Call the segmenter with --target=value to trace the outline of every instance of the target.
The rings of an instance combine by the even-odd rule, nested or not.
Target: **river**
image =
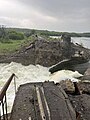
[[[83,46],[84,47],[85,47],[89,49],[90,49],[90,37],[72,37],[71,39],[73,43],[77,43]]]

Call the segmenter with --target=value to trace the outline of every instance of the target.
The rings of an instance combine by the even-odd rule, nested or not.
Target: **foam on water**
[[[13,73],[15,73],[16,77],[17,75],[16,82],[17,87],[19,87],[19,85],[31,82],[42,82],[50,80],[48,81],[54,81],[55,83],[57,82],[61,82],[59,81],[64,80],[71,79],[72,81],[76,81],[79,79],[75,79],[80,76],[82,75],[77,72],[73,72],[68,70],[62,70],[57,72],[52,75],[50,75],[49,68],[38,65],[34,66],[36,65],[23,66],[23,65],[19,63],[12,62],[9,64],[0,64],[0,91],[1,89],[8,79],[12,74]],[[15,94],[14,87],[14,83],[13,80],[9,88],[7,93],[8,99],[8,112],[9,112],[11,107],[13,104],[14,96],[15,96],[14,92]]]
[[[56,72],[50,76],[49,81],[55,81],[53,82],[58,83],[62,80],[71,80],[73,82],[78,82],[78,79],[76,78],[82,77],[80,76],[84,76],[76,71],[74,72],[73,72],[69,70],[61,70],[57,72]]]

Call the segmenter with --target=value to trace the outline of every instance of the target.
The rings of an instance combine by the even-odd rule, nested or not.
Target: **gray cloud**
[[[32,6],[37,9],[41,12],[43,12],[47,14],[57,16],[57,17],[61,15],[63,16],[63,15],[67,16],[73,14],[78,14],[82,12],[88,12],[86,11],[90,9],[90,0],[74,0],[76,1],[72,0],[66,0],[68,1],[64,0],[37,0],[39,1],[35,0],[20,0],[25,4],[31,6]]]
[[[0,17],[2,17],[3,24],[5,20],[7,25],[10,25],[10,20],[12,26],[24,27],[31,28],[29,27],[40,29],[58,30],[59,31],[68,31],[85,32],[90,30],[90,13],[89,15],[90,7],[90,0],[54,0],[19,0],[0,0],[7,2],[6,5],[4,4],[2,9],[0,9]],[[6,7],[5,9],[5,6],[8,6],[8,8]],[[0,22],[2,23],[1,20],[0,18]]]

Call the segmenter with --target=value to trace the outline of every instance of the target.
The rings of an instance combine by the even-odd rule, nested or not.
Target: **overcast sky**
[[[90,32],[90,0],[0,0],[0,25],[4,25],[7,27],[15,27],[39,29],[50,30],[60,31],[75,32]]]

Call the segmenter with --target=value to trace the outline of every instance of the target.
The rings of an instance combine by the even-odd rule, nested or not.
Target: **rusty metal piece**
[[[0,120],[1,120],[1,108],[0,110]],[[1,105],[1,100],[0,102],[0,107]]]
[[[5,96],[5,104],[6,116],[6,120],[8,120],[8,116],[7,109],[7,102],[6,93]]]
[[[76,111],[76,120],[80,120],[80,113]]]
[[[0,106],[2,106],[2,111],[3,115],[1,117],[1,110],[0,113],[0,120],[3,118],[3,120],[8,120],[7,106],[6,92],[12,80],[15,75],[14,72],[8,80],[3,87],[0,92]],[[5,116],[5,112],[6,110],[6,114]]]
[[[75,95],[80,95],[81,94],[79,89],[78,86],[77,82],[73,82],[75,89]]]
[[[3,120],[5,120],[5,116],[4,109],[4,101],[3,100],[1,101],[2,105],[3,116]]]
[[[0,94],[0,102],[2,100],[10,84],[12,80],[15,75],[14,72],[5,84],[3,88],[1,89]]]

